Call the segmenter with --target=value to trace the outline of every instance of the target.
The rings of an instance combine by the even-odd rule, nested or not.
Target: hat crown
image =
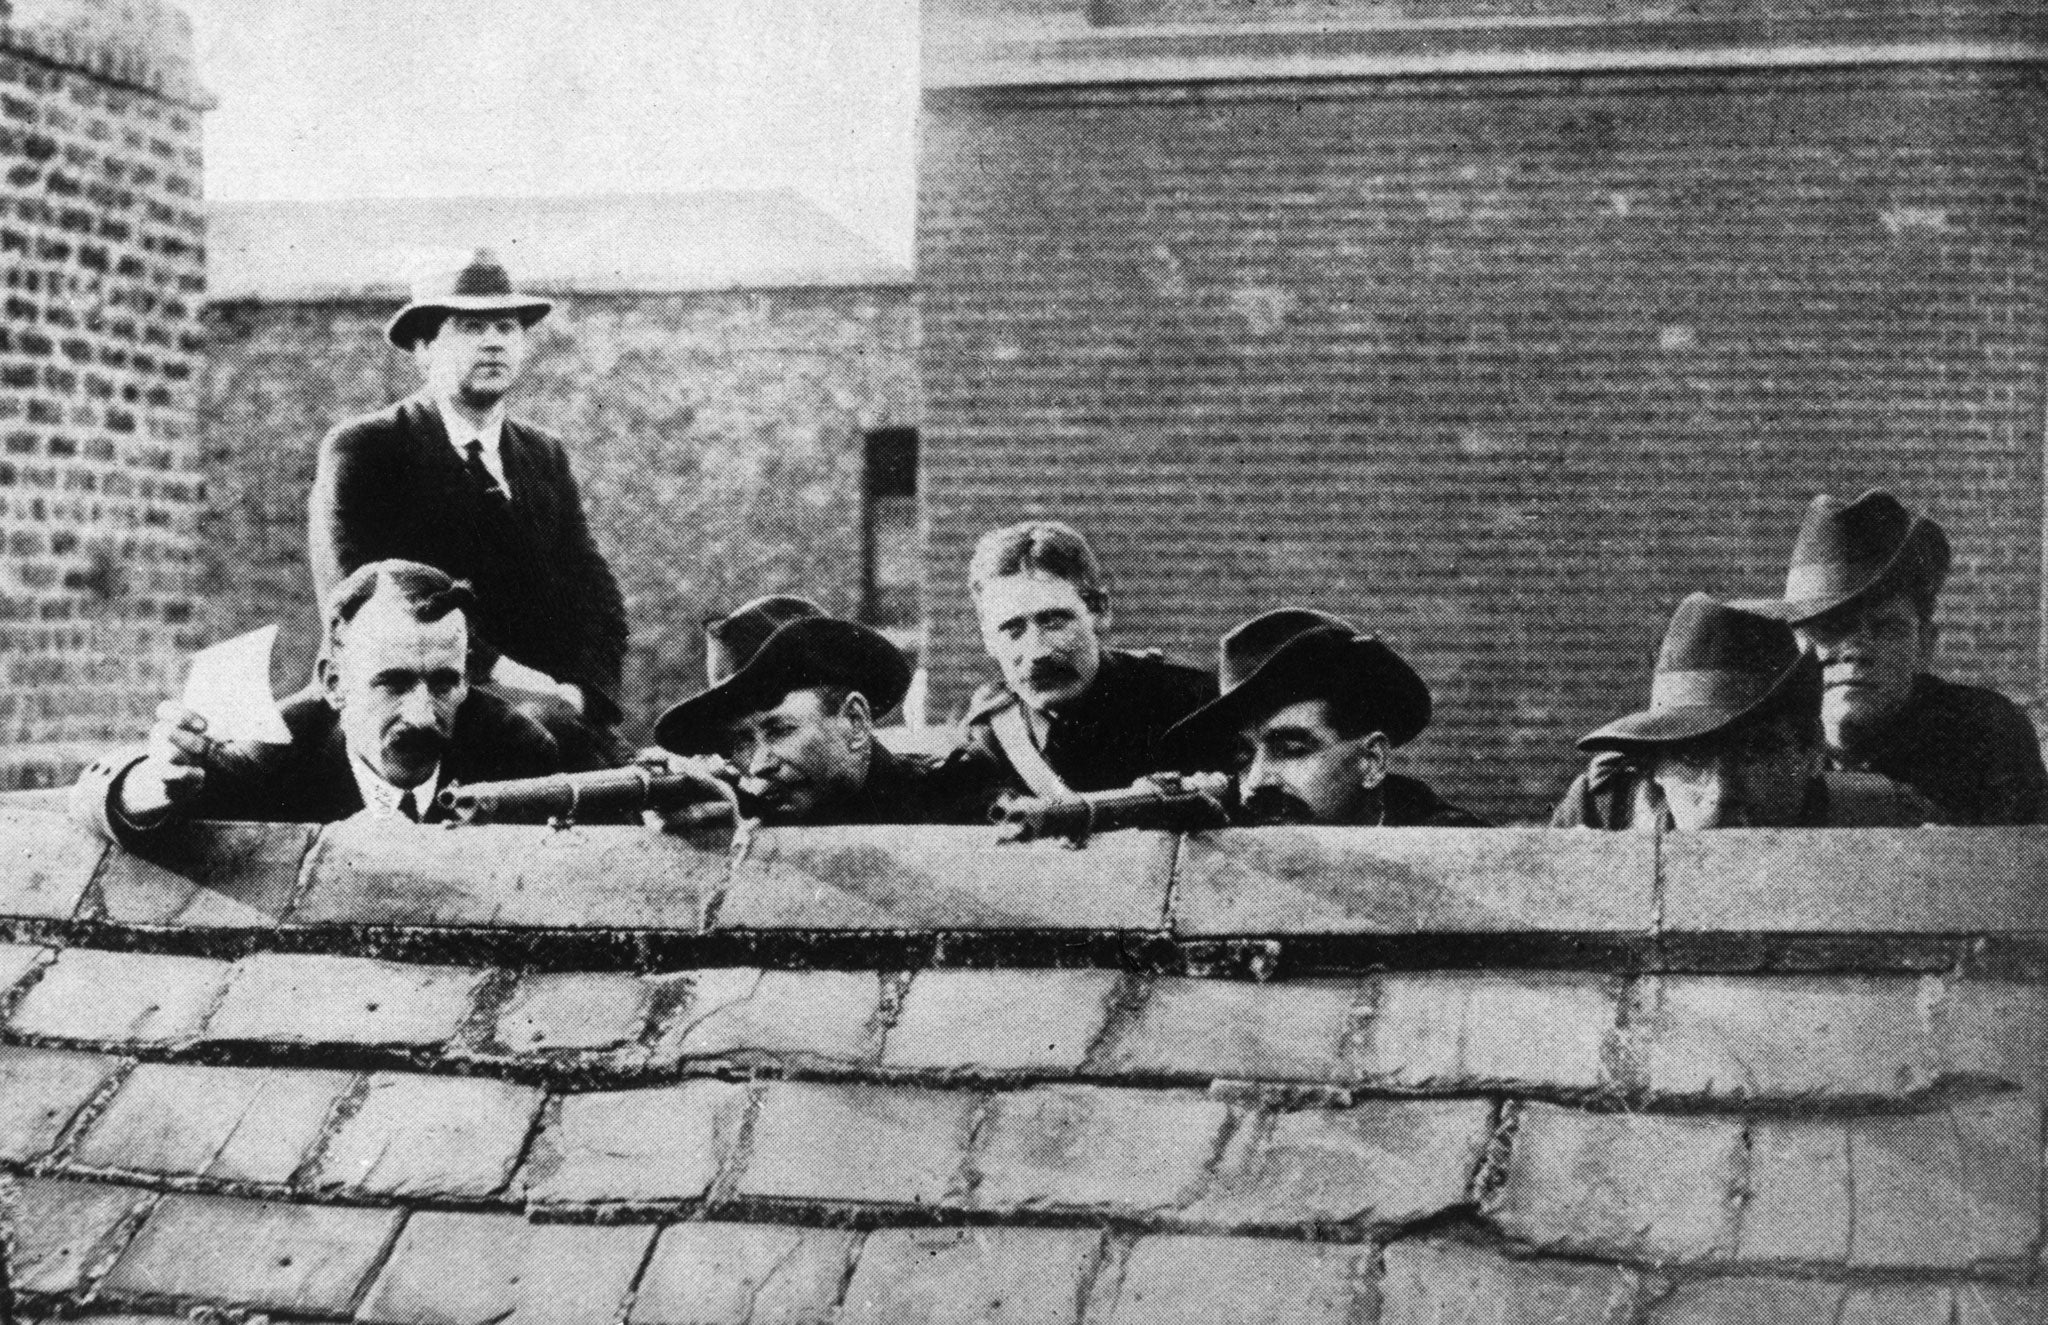
[[[1680,604],[1668,626],[1655,667],[1652,688],[1652,710],[1723,705],[1763,695],[1800,661],[1800,649],[1791,627],[1783,621],[1741,610],[1701,593],[1693,593]]]
[[[1914,516],[1894,495],[1882,489],[1871,489],[1847,503],[1824,493],[1814,498],[1808,508],[1789,563],[1785,596],[1788,601],[1815,604],[1843,601],[1883,584],[1914,576],[1937,592],[1948,571],[1949,549],[1947,537],[1936,522]]]
[[[825,616],[823,609],[810,600],[794,595],[770,595],[751,600],[726,616],[705,622],[707,641],[707,679],[712,684],[718,684],[745,667],[777,631],[792,621]]]
[[[1307,609],[1285,608],[1264,614],[1241,625],[1222,638],[1219,648],[1219,679],[1222,689],[1229,690],[1241,684],[1283,648],[1305,635],[1323,631],[1346,641],[1359,637],[1362,633],[1351,623],[1329,614]]]
[[[514,288],[508,271],[493,249],[479,247],[460,267],[442,267],[422,272],[413,283],[413,302],[418,303],[452,297],[466,298],[512,296]]]

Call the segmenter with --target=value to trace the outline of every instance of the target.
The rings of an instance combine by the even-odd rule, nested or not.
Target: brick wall
[[[975,535],[1027,512],[1066,515],[1094,536],[1116,581],[1120,634],[1205,659],[1222,629],[1262,608],[1303,601],[1355,617],[1396,643],[1437,689],[1437,725],[1406,757],[1448,795],[1501,818],[1541,815],[1572,773],[1572,739],[1646,699],[1648,668],[1669,611],[1691,589],[1760,594],[1777,586],[1806,499],[1882,483],[1947,523],[1959,556],[1944,607],[1943,669],[2035,701],[2039,688],[2044,285],[2043,88],[2035,66],[1908,64],[1534,76],[1188,80],[1171,72],[1094,85],[953,87],[926,92],[919,246],[936,698],[957,701],[978,671],[976,636],[958,583]]]
[[[563,296],[538,332],[514,413],[566,435],[598,541],[623,583],[633,635],[626,685],[627,730],[638,737],[664,704],[702,683],[701,618],[761,593],[796,590],[846,614],[860,610],[863,435],[878,428],[915,426],[914,323],[907,290],[894,287],[824,288],[691,294]],[[380,408],[418,388],[417,369],[382,340],[381,327],[395,305],[384,301],[224,302],[208,311],[212,350],[201,395],[210,497],[204,559],[213,630],[223,635],[281,619],[290,628],[276,663],[278,685],[304,684],[318,631],[306,572],[306,500],[318,438],[346,417]]]
[[[0,5],[0,340],[0,539],[0,787],[44,785],[71,776],[88,753],[144,722],[194,639],[193,535],[203,491],[193,419],[200,337],[196,311],[204,296],[199,91],[189,82],[190,35],[180,14],[162,5],[67,2]]]
[[[59,817],[0,808],[0,1062],[0,1231],[27,1318],[265,1312],[300,1321],[1041,1321],[1064,1325],[1495,1320],[1507,1325],[1664,1325],[1804,1320],[2001,1325],[2042,1319],[2044,968],[2046,830],[1696,834],[1298,830],[1103,835],[1084,848],[993,846],[985,829],[763,830],[734,850],[630,829],[425,828],[389,824],[192,826],[131,857],[84,838]]]

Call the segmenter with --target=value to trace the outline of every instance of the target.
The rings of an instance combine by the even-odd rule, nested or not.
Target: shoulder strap
[[[991,729],[1010,764],[1034,795],[1044,798],[1067,797],[1073,794],[1032,741],[1023,716],[1020,703],[1013,703],[994,712],[990,718]]]

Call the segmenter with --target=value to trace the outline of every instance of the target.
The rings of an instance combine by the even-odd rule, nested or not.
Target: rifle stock
[[[1095,833],[1134,828],[1180,832],[1225,827],[1236,799],[1235,780],[1223,774],[1201,773],[1187,775],[1159,774],[1137,780],[1128,788],[1051,797],[1004,795],[990,810],[1001,842],[1027,842],[1052,836],[1079,844]]]

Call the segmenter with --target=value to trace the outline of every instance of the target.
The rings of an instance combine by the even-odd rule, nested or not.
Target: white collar
[[[501,487],[509,494],[510,490],[503,465],[501,443],[506,408],[502,400],[494,405],[480,424],[473,422],[444,397],[435,402],[451,445],[459,457],[467,462],[467,446],[472,440],[480,443],[483,463]]]
[[[350,752],[349,766],[364,802],[365,811],[374,818],[384,819],[405,817],[401,807],[407,796],[412,798],[416,818],[424,820],[434,801],[441,777],[441,769],[438,764],[428,778],[413,789],[402,789],[390,783],[364,759]]]

